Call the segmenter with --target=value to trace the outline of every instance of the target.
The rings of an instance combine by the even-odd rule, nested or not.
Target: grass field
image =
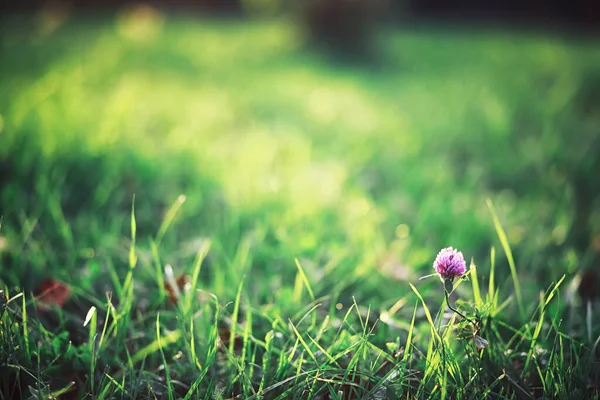
[[[0,398],[192,398],[221,399],[574,398],[600,397],[598,300],[576,291],[583,272],[593,266],[594,247],[583,252],[569,239],[580,218],[572,180],[597,177],[598,108],[589,109],[588,89],[600,71],[600,43],[542,34],[424,28],[385,31],[378,43],[377,57],[362,63],[341,62],[305,48],[300,33],[283,20],[266,22],[213,21],[164,16],[147,11],[135,17],[72,17],[62,24],[58,14],[41,16],[35,24],[5,24],[0,50],[0,283],[7,298],[0,319]],[[434,272],[432,264],[439,249],[450,246],[460,249],[471,266],[466,281],[457,281],[449,302],[476,323],[477,328],[447,307],[443,285],[438,278],[418,279]],[[591,212],[584,218],[593,239],[600,231],[594,185]],[[490,345],[479,351],[481,336]]]

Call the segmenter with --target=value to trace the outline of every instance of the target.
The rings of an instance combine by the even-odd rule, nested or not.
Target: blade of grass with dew
[[[494,225],[498,236],[508,261],[515,291],[519,311],[522,319],[525,319],[525,314],[519,280],[516,269],[516,267],[506,233],[502,227],[493,205],[490,199],[485,200],[492,215]]]

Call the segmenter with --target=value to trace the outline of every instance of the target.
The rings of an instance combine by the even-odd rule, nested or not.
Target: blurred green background
[[[310,5],[275,17],[270,7],[280,3],[265,1],[248,2],[251,18],[210,17],[183,12],[167,13],[149,5],[128,6],[115,12],[87,13],[56,6],[4,18],[0,47],[0,197],[2,270],[0,277],[6,284],[33,287],[46,275],[103,292],[104,268],[81,268],[127,257],[130,211],[134,194],[142,263],[151,264],[146,238],[155,235],[172,204],[186,200],[162,244],[163,260],[177,266],[188,265],[199,242],[209,237],[218,245],[204,281],[217,295],[232,296],[240,271],[221,267],[248,248],[256,299],[268,302],[297,271],[291,260],[299,257],[319,293],[361,281],[360,293],[373,299],[393,297],[401,285],[380,286],[382,282],[403,282],[431,272],[431,261],[439,248],[453,245],[483,264],[497,241],[486,199],[491,198],[515,253],[524,288],[534,294],[560,275],[594,267],[599,250],[600,216],[598,210],[600,135],[600,46],[598,40],[543,31],[487,29],[426,24],[378,24],[365,9],[334,20],[352,21],[335,28]]]

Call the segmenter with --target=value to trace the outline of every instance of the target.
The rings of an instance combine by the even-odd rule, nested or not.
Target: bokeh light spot
[[[401,224],[396,227],[396,236],[399,238],[407,238],[410,234],[410,229],[408,225],[404,224]]]
[[[162,29],[164,21],[163,15],[155,8],[146,4],[141,4],[135,6],[126,8],[120,12],[117,18],[117,29],[120,35],[126,38],[136,41],[146,41],[154,38]]]

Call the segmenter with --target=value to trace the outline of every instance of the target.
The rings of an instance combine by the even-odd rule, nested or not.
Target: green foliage
[[[598,398],[598,301],[580,304],[575,285],[593,252],[579,243],[598,231],[599,217],[592,207],[582,216],[577,207],[596,200],[581,187],[594,178],[597,117],[595,92],[582,89],[593,82],[600,55],[598,45],[532,35],[450,31],[390,31],[377,45],[385,54],[386,65],[357,67],[333,64],[301,48],[301,37],[283,21],[265,23],[196,21],[146,11],[116,18],[72,19],[52,32],[33,29],[27,36],[9,30],[0,39],[0,288],[6,296],[0,316],[0,398],[119,398],[391,398]],[[472,285],[456,282],[448,298],[440,281],[417,279],[430,273],[436,251],[451,244],[473,260],[468,276]],[[37,287],[46,276],[67,283],[73,292],[66,304],[42,307]],[[475,322],[470,323],[448,309],[447,303]],[[579,140],[566,140],[572,130]],[[507,257],[495,256],[500,246]],[[573,231],[584,221],[585,231]]]

